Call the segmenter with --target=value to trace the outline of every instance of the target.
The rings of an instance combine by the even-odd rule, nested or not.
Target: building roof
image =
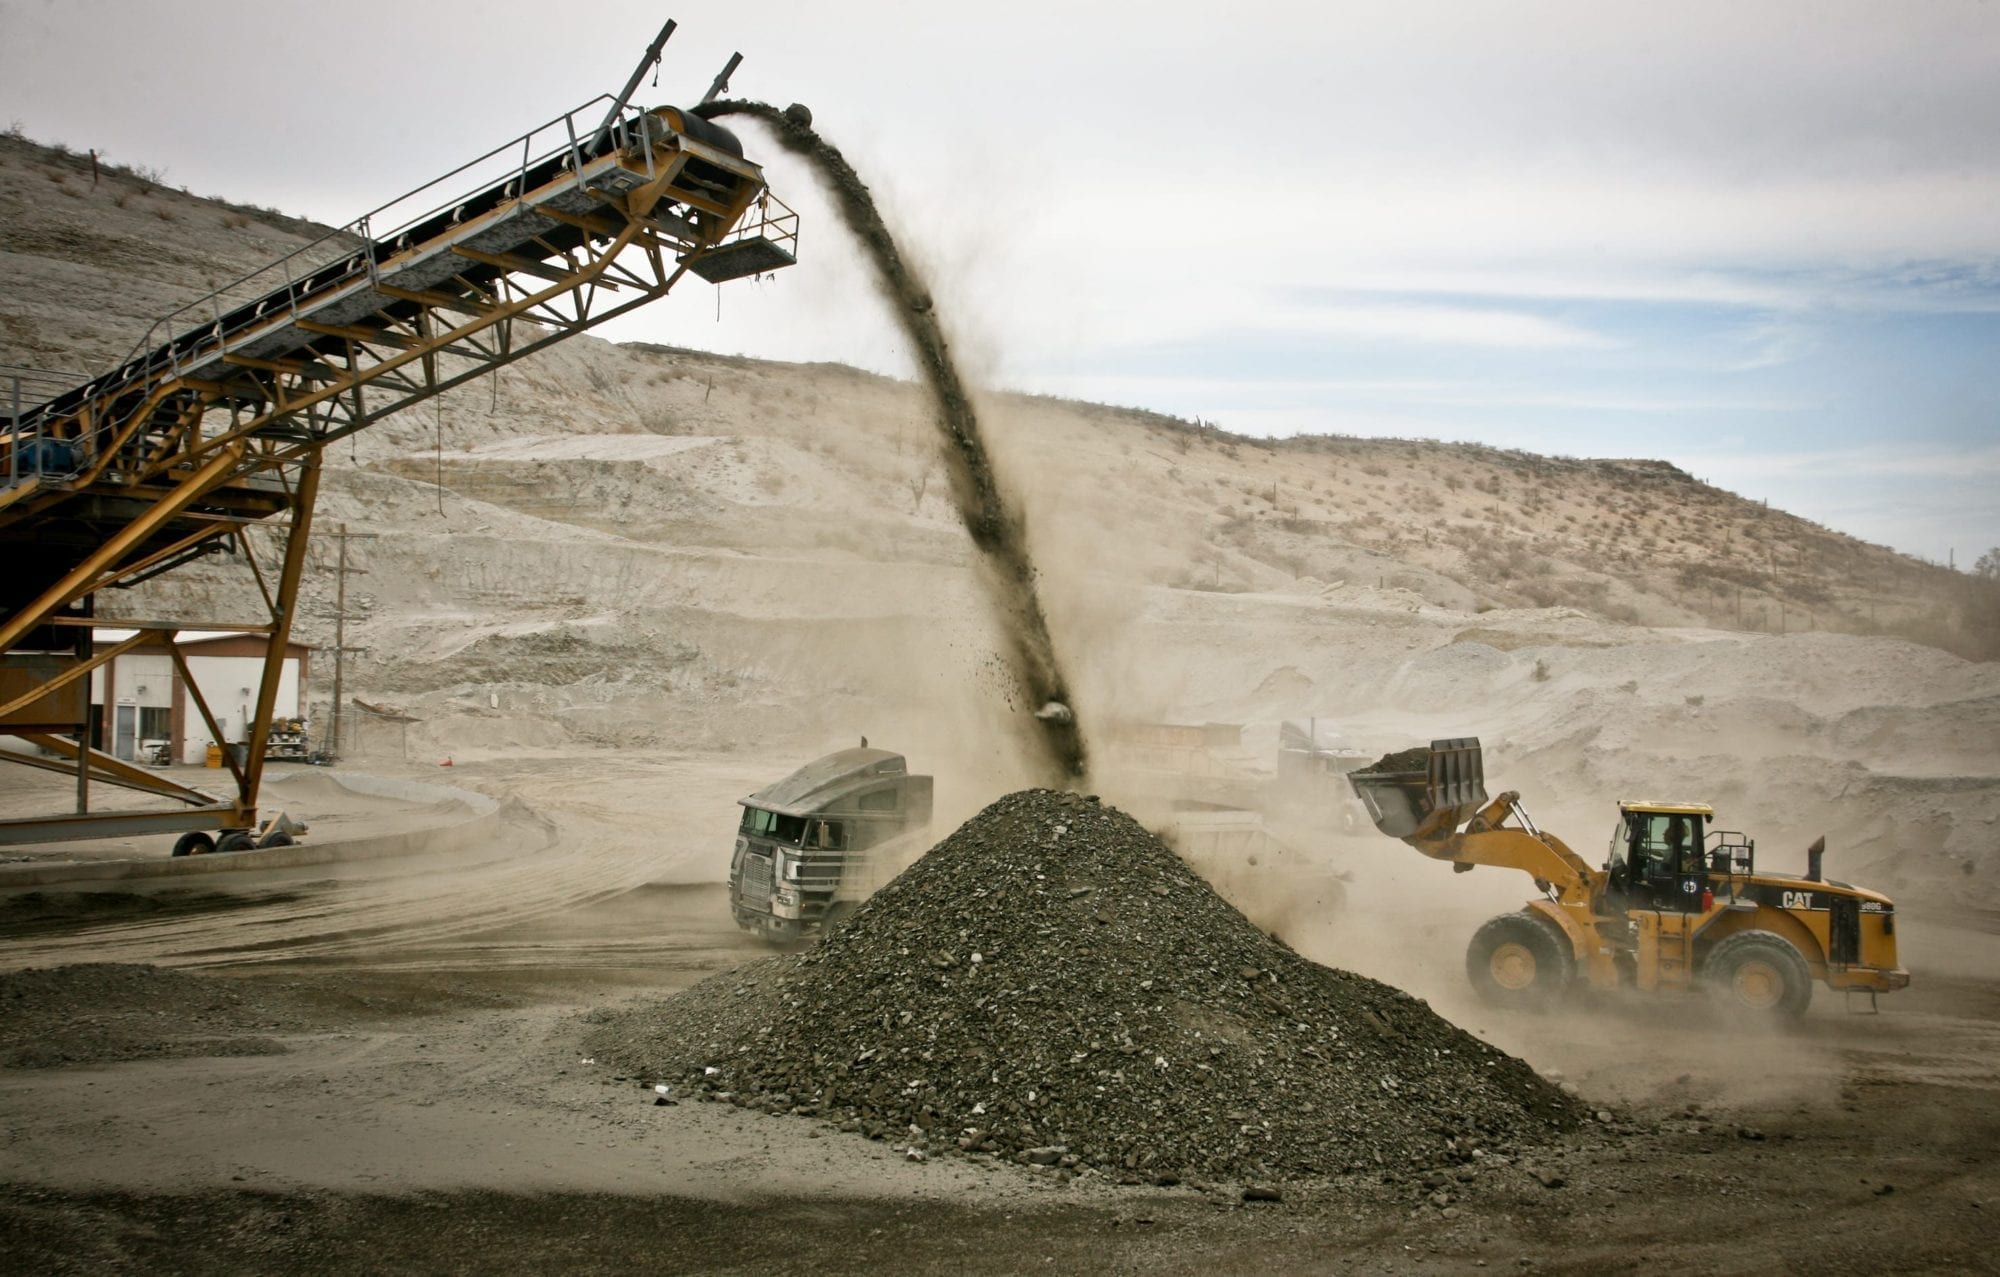
[[[261,638],[258,634],[241,631],[222,631],[187,629],[176,634],[176,646],[187,647],[234,638]],[[125,641],[139,632],[137,628],[93,627],[93,643],[107,645]],[[287,649],[314,650],[314,645],[293,638],[287,640]]]
[[[805,765],[787,777],[738,801],[739,805],[767,810],[783,815],[803,816],[823,808],[835,799],[881,777],[899,777],[908,773],[903,755],[863,746],[836,751]]]

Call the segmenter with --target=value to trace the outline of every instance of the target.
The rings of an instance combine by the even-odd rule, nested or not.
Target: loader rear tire
[[[1466,971],[1473,989],[1488,1005],[1515,1010],[1544,1010],[1557,1004],[1567,993],[1575,975],[1575,962],[1569,940],[1555,925],[1538,914],[1526,911],[1499,916],[1482,925],[1472,938],[1467,950]]]
[[[1716,945],[1702,964],[1701,978],[1712,999],[1724,1012],[1738,1018],[1762,1018],[1773,1021],[1794,1021],[1805,1013],[1814,991],[1809,966],[1794,946],[1782,937],[1769,931],[1746,931],[1728,937]]]

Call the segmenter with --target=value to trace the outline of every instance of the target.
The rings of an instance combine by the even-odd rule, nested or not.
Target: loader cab
[[[1606,867],[1611,890],[1621,897],[1627,908],[1700,912],[1709,872],[1705,845],[1714,810],[1705,804],[1620,802],[1620,819],[1612,834]]]

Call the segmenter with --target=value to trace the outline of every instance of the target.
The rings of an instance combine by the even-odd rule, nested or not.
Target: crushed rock
[[[988,1154],[1059,1173],[1094,1171],[1128,1181],[1167,1173],[1264,1181],[1423,1166],[1550,1139],[1589,1120],[1585,1108],[1525,1065],[1438,1017],[1424,1003],[1382,983],[1309,962],[1253,926],[1131,817],[1077,794],[1029,789],[994,802],[872,898],[815,950],[718,975],[662,1002],[592,1015],[586,1052],[628,1071],[686,1082],[694,1094],[761,1110],[825,1118],[852,1132],[914,1148]]]

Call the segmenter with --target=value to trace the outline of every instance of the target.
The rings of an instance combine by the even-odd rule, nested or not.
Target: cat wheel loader
[[[1622,801],[1605,863],[1595,868],[1555,835],[1537,827],[1513,790],[1488,800],[1479,740],[1471,737],[1442,740],[1384,758],[1348,778],[1379,830],[1462,872],[1487,865],[1527,872],[1541,895],[1519,911],[1491,919],[1473,934],[1465,961],[1471,985],[1485,1001],[1509,1008],[1552,1006],[1575,987],[1705,994],[1730,1010],[1771,1019],[1794,1019],[1805,1012],[1816,985],[1868,998],[1908,986],[1909,973],[1898,966],[1894,903],[1879,893],[1823,877],[1824,838],[1812,844],[1804,876],[1757,871],[1754,841],[1738,832],[1714,829],[1715,813],[1708,804]]]

